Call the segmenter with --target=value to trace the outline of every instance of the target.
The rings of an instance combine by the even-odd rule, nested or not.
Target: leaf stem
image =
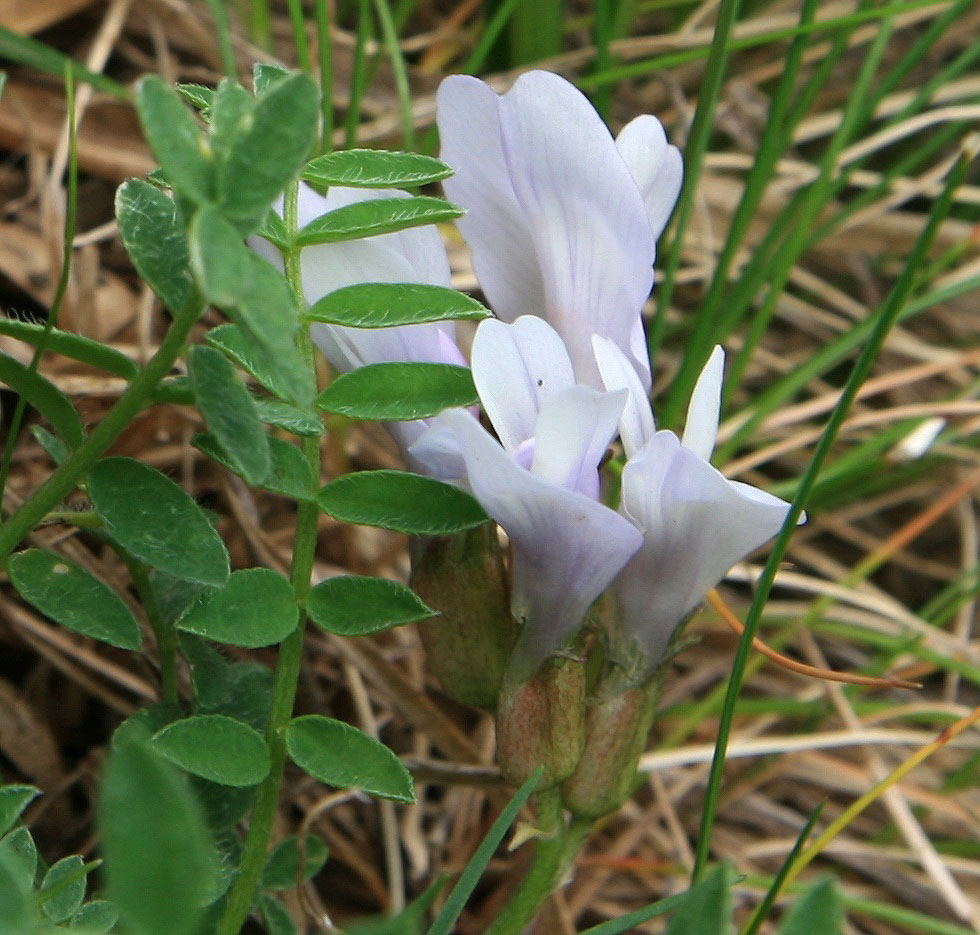
[[[285,730],[291,720],[301,666],[305,620],[303,616],[297,629],[282,641],[274,674],[273,697],[266,734],[270,763],[269,773],[259,788],[249,827],[238,875],[230,891],[224,914],[216,935],[238,935],[249,913],[264,865],[278,804],[281,783],[286,759]],[[303,607],[309,592],[317,539],[318,509],[314,502],[299,502],[290,578],[297,604]],[[299,307],[304,307],[299,259],[300,248],[294,247],[284,255],[286,277]],[[297,228],[298,183],[293,183],[286,191],[284,203],[284,223],[292,235]],[[315,478],[320,474],[320,442],[318,437],[304,437],[301,450]],[[315,367],[313,347],[309,332],[309,323],[305,321],[300,330],[300,349],[309,367]]]
[[[133,379],[117,402],[105,417],[25,503],[0,526],[0,563],[32,529],[72,491],[78,481],[104,452],[140,410],[170,370],[181,351],[192,327],[203,310],[203,302],[195,291],[177,314],[157,351],[147,364]]]

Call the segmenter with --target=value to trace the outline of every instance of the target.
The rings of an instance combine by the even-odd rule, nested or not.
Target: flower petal
[[[644,544],[617,579],[616,586],[624,630],[640,642],[650,666],[657,664],[676,626],[703,598],[707,591],[722,579],[731,566],[774,536],[780,530],[790,505],[762,491],[726,479],[717,470],[682,445],[672,432],[661,431],[626,465],[623,475],[623,511],[643,533]]]
[[[499,103],[502,147],[513,190],[534,243],[546,296],[545,316],[566,341],[579,381],[598,388],[600,384],[589,341],[594,332],[611,338],[632,357],[632,339],[638,317],[652,285],[655,244],[640,192],[608,131],[588,100],[563,77],[537,70],[522,75]]]
[[[629,459],[654,435],[656,429],[653,414],[640,378],[626,355],[609,339],[597,335],[593,337],[593,350],[598,368],[605,387],[609,391],[628,389],[628,397],[620,422],[620,435],[624,450]]]
[[[501,146],[498,95],[483,82],[468,76],[450,76],[442,82],[437,93],[437,120],[441,142],[440,158],[457,171],[442,184],[447,198],[468,211],[456,224],[471,250],[474,269],[482,288],[498,317],[509,322],[524,314],[543,314],[545,305],[544,289],[534,247],[523,211],[516,201]]]
[[[642,542],[640,534],[626,519],[592,499],[550,483],[521,468],[472,417],[458,409],[442,413],[433,420],[433,428],[455,434],[465,463],[467,485],[481,505],[507,532],[513,548],[513,612],[525,622],[511,665],[511,675],[521,682],[530,676],[550,653],[560,648],[580,626],[588,609]]]
[[[511,325],[491,318],[480,323],[473,341],[471,353],[473,379],[482,404],[504,447],[511,453],[534,435],[538,414],[543,402],[555,394],[574,385],[572,366],[565,346],[558,334],[542,319],[532,316],[522,316]]]
[[[657,118],[650,115],[641,115],[626,125],[616,139],[616,144],[632,175],[642,195],[650,226],[655,240],[659,238],[674,208],[683,180],[683,161],[679,150],[674,146],[668,145],[663,126]]]
[[[537,476],[567,489],[574,490],[598,500],[599,490],[598,466],[615,434],[628,394],[625,390],[609,393],[603,393],[578,384],[545,401],[536,424],[534,458],[531,470]]]
[[[689,405],[681,444],[706,462],[710,460],[714,447],[719,421],[725,356],[721,346],[716,346],[704,367],[695,385]]]

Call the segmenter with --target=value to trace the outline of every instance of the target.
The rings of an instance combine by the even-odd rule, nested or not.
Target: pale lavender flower
[[[492,319],[479,324],[472,348],[472,372],[486,412],[501,442],[496,441],[471,415],[460,410],[444,411],[409,451],[433,475],[462,482],[508,535],[512,546],[512,611],[524,624],[510,664],[510,678],[518,682],[529,678],[548,655],[561,647],[579,629],[589,608],[642,543],[641,535],[628,520],[598,502],[598,466],[615,432],[627,395],[624,391],[602,392],[575,383],[571,359],[557,332],[541,319],[525,315],[509,325]]]
[[[607,390],[628,389],[629,395],[619,429],[628,460],[623,471],[620,512],[643,534],[643,543],[612,585],[618,600],[622,636],[642,655],[641,672],[647,674],[660,661],[675,629],[735,564],[775,535],[781,529],[790,504],[745,483],[728,480],[709,463],[717,432],[724,361],[722,348],[715,349],[694,387],[682,440],[671,431],[657,431],[640,380],[623,353],[609,339],[594,338],[596,361]]]
[[[588,100],[563,77],[535,70],[521,76],[509,91],[501,97],[476,78],[457,75],[443,80],[437,95],[437,119],[442,143],[441,158],[455,169],[455,175],[443,183],[448,198],[468,211],[457,223],[471,250],[475,272],[497,316],[508,323],[527,313],[542,316],[555,328],[568,347],[578,382],[601,388],[589,340],[594,333],[610,339],[627,355],[645,387],[649,389],[649,367],[640,313],[652,286],[655,243],[673,208],[681,184],[682,164],[678,150],[667,144],[662,125],[651,115],[632,120],[615,141]]]

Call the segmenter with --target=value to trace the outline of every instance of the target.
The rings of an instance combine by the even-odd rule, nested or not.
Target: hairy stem
[[[507,905],[486,931],[484,935],[519,935],[534,917],[545,900],[558,888],[586,839],[592,827],[592,821],[574,819],[567,825],[562,810],[559,791],[553,789],[537,794],[538,824],[544,834],[536,840],[534,859],[530,869]]]
[[[203,310],[203,301],[195,292],[175,317],[160,347],[144,368],[133,378],[126,390],[106,416],[25,503],[0,526],[0,561],[4,560],[25,536],[74,489],[78,481],[92,466],[136,415],[169,371],[180,353],[193,325]]]
[[[301,667],[305,616],[295,631],[281,642],[274,678],[272,703],[266,734],[266,740],[270,757],[270,770],[259,789],[251,817],[239,874],[232,886],[217,935],[238,935],[248,915],[264,865],[276,813],[286,756],[285,731],[291,718]],[[316,545],[318,509],[314,501],[299,502],[291,572],[291,582],[297,602],[302,608],[309,592]],[[299,308],[304,306],[299,263],[299,248],[294,248],[285,255],[286,275]],[[320,473],[320,443],[318,437],[305,437],[302,442],[302,452],[316,478]],[[296,231],[298,186],[294,184],[287,190],[284,207],[284,220],[289,231]],[[300,347],[309,366],[314,367],[313,347],[308,324],[303,324],[300,336]]]

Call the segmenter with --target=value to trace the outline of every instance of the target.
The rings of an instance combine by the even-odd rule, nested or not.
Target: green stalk
[[[273,685],[273,697],[266,734],[266,741],[270,758],[270,771],[259,788],[251,816],[239,872],[230,890],[223,917],[215,935],[238,935],[249,913],[264,866],[279,799],[280,788],[286,759],[285,731],[291,719],[301,667],[305,621],[304,615],[297,629],[280,644]],[[304,607],[310,589],[317,537],[318,509],[314,501],[299,502],[290,579],[296,601],[300,607]],[[305,307],[300,274],[300,249],[295,247],[285,254],[286,277],[299,307]],[[294,234],[297,228],[298,183],[293,183],[287,190],[284,205],[284,220],[287,230]],[[320,443],[318,437],[305,437],[300,447],[314,477],[320,476]],[[316,366],[308,323],[301,327],[300,348],[310,368]]]
[[[505,908],[485,931],[483,935],[519,935],[534,917],[542,904],[560,884],[591,830],[593,822],[574,819],[567,826],[562,811],[560,793],[554,789],[537,794],[537,822],[543,833],[536,841],[532,866]]]
[[[25,503],[0,526],[0,562],[4,559],[33,528],[74,489],[77,483],[133,419],[169,372],[184,346],[192,327],[204,309],[204,304],[195,291],[177,314],[157,351],[146,365],[133,379],[121,397],[105,417]]]
[[[116,551],[126,564],[156,639],[159,658],[161,687],[161,697],[166,702],[177,706],[179,699],[176,662],[177,654],[177,641],[175,628],[171,623],[163,618],[155,592],[150,581],[147,567],[131,556],[124,549],[116,547]]]
[[[859,389],[867,377],[881,348],[907,301],[917,274],[928,253],[942,220],[948,215],[955,191],[964,178],[975,152],[965,152],[948,178],[944,189],[914,247],[902,272],[875,318],[873,329],[850,375],[839,400],[816,447],[810,464],[756,586],[756,593],[745,620],[745,626],[733,664],[720,720],[714,755],[703,805],[702,819],[692,879],[699,880],[706,866],[710,849],[710,837],[720,795],[724,765],[738,694],[765,605],[799,517]]]
[[[680,369],[672,384],[663,417],[665,426],[674,426],[710,353],[718,311],[729,289],[729,270],[750,222],[754,215],[794,126],[786,117],[807,42],[806,36],[797,36],[790,47],[781,79],[773,96],[769,114],[753,165],[746,179],[742,195],[731,223],[706,296],[698,313],[691,336],[686,342]],[[800,15],[800,24],[805,25],[813,21],[818,0],[805,0]]]
[[[57,324],[61,306],[67,291],[69,280],[76,223],[78,183],[78,163],[74,76],[71,69],[66,66],[64,75],[68,137],[68,173],[65,218],[62,247],[63,253],[60,275],[42,333],[35,348],[29,367],[29,373],[36,373],[52,331]],[[26,407],[26,399],[19,395],[10,424],[0,466],[0,510],[2,505],[11,466],[13,455]]]
[[[360,115],[361,101],[365,88],[367,75],[366,68],[366,47],[370,32],[370,0],[357,0],[358,8],[355,48],[350,83],[350,96],[345,125],[346,131],[345,146],[350,149],[356,145]]]
[[[610,68],[612,64],[612,57],[610,46],[613,36],[613,23],[614,17],[613,0],[597,0],[595,11],[595,24],[594,29],[596,53],[595,58],[595,71],[601,72]],[[599,85],[594,94],[593,102],[598,112],[604,121],[609,122],[612,94],[612,84]]]
[[[287,0],[288,9],[293,33],[294,44],[296,51],[297,61],[301,70],[308,75],[312,75],[312,63],[306,31],[305,22],[305,15],[301,0]]]
[[[253,42],[265,51],[271,49],[272,41],[271,19],[268,0],[250,0],[248,8],[248,24],[249,34]]]
[[[332,148],[332,140],[334,121],[332,48],[330,34],[330,11],[326,0],[315,0],[314,11],[318,45],[318,65],[320,76],[321,98],[321,132],[319,153],[328,153]]]
[[[231,80],[237,80],[237,62],[232,43],[230,25],[226,10],[224,8],[222,0],[206,0],[211,11],[215,24],[216,34],[223,71]]]
[[[374,6],[380,27],[384,43],[387,49],[392,68],[402,121],[404,149],[411,150],[414,146],[414,122],[412,108],[411,91],[404,57],[400,48],[397,29],[387,0],[374,0]]]
[[[683,186],[678,200],[673,236],[668,249],[664,275],[658,291],[657,309],[648,336],[648,347],[651,360],[655,359],[662,340],[666,315],[673,293],[687,228],[693,213],[696,192],[705,155],[710,139],[716,107],[724,77],[732,34],[740,6],[740,0],[721,0],[713,39],[700,89],[700,95],[688,138],[684,147],[685,170]]]
[[[885,51],[892,32],[892,20],[885,20],[882,25],[862,65],[839,126],[826,147],[820,161],[817,178],[807,190],[798,220],[780,251],[776,261],[776,271],[770,280],[768,294],[762,307],[753,317],[742,347],[735,359],[728,378],[732,386],[737,386],[751,356],[769,325],[777,304],[797,259],[805,247],[809,233],[832,193],[834,172],[841,153],[868,117],[867,100],[879,64]]]

